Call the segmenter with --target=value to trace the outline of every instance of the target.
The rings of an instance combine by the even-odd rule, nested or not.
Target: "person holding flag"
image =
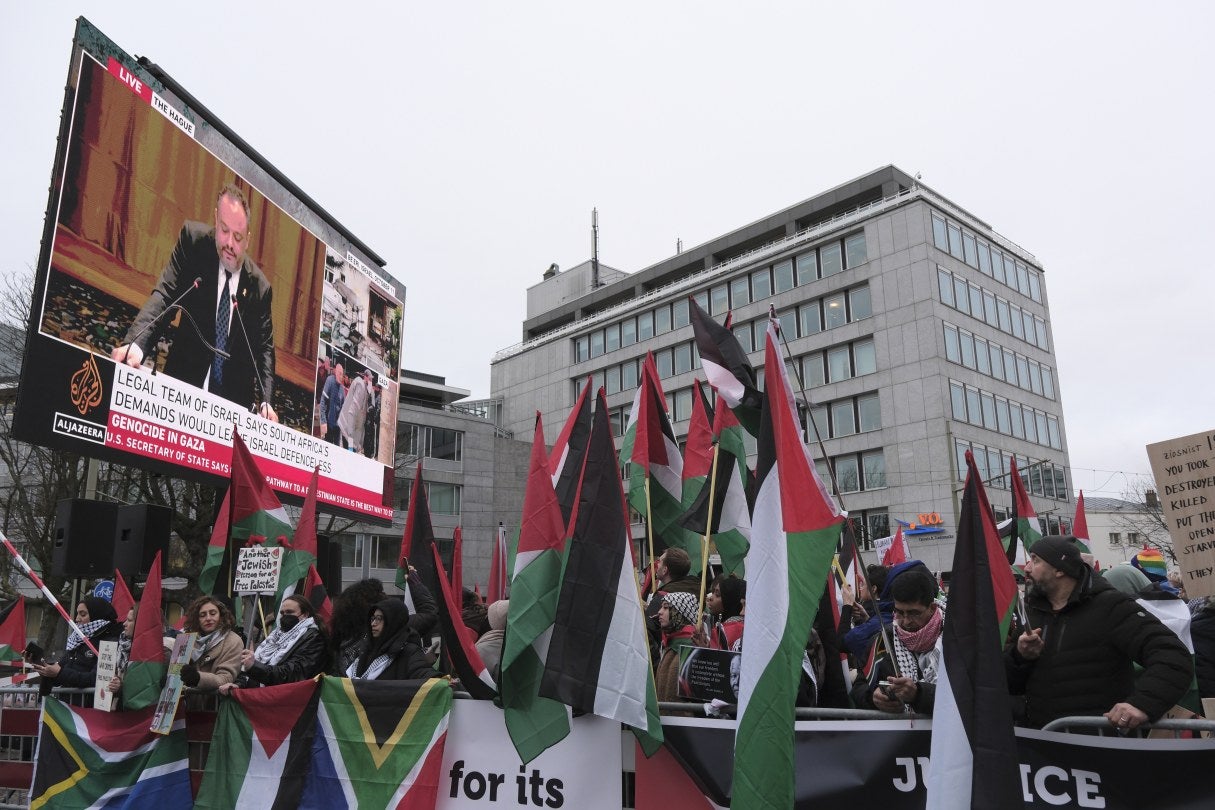
[[[931,715],[935,697],[935,684],[942,652],[941,639],[945,612],[936,601],[937,586],[934,578],[925,570],[913,568],[892,579],[890,583],[894,618],[893,657],[883,649],[875,653],[875,659],[869,664],[869,679],[859,680],[853,690],[853,698],[857,708],[874,709],[890,713],[902,713],[908,708],[919,714]]]
[[[41,676],[40,693],[46,695],[56,686],[87,688],[94,687],[98,660],[96,655],[85,641],[86,637],[95,649],[103,641],[117,641],[122,631],[122,625],[118,623],[117,616],[111,603],[103,599],[89,596],[81,600],[76,609],[75,620],[82,633],[73,632],[68,638],[63,656],[58,662],[35,663],[34,668]],[[85,698],[91,701],[91,695]]]
[[[275,685],[310,679],[324,671],[327,663],[327,642],[323,631],[316,621],[311,603],[301,595],[293,595],[284,599],[280,607],[278,626],[254,650],[246,649],[241,654],[241,673],[236,682],[220,686],[220,693],[226,695],[234,687],[244,688]]]

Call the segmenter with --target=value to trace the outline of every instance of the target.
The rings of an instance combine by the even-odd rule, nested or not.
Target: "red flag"
[[[443,649],[452,666],[453,673],[458,677],[462,685],[475,699],[491,699],[498,693],[494,682],[476,649],[474,633],[464,631],[460,606],[457,602],[441,560],[437,546],[432,545],[433,563],[438,573],[439,595],[437,602]]]
[[[313,606],[316,617],[322,622],[327,629],[331,629],[332,605],[322,578],[314,565],[310,565],[305,580],[303,594]]]
[[[158,551],[149,572],[140,601],[134,631],[128,667],[123,680],[122,694],[124,706],[129,709],[140,709],[153,705],[158,701],[161,689],[161,681],[166,670],[163,642],[164,630],[161,606],[162,589],[161,576],[161,552]]]
[[[890,547],[884,554],[882,560],[882,565],[888,568],[908,560],[908,556],[906,542],[900,525]]]
[[[506,568],[507,562],[507,544],[505,528],[500,522],[491,555],[491,563],[487,596],[490,604],[506,599],[508,594],[509,580]]]
[[[714,414],[708,403],[699,379],[694,380],[692,413],[684,449],[684,462],[681,479],[685,482],[693,478],[703,479],[709,475],[712,466],[713,448],[713,434],[712,425]]]
[[[136,603],[120,571],[115,568],[114,594],[111,601],[119,620],[124,622],[128,612]]]
[[[5,609],[0,615],[0,661],[14,661],[22,658],[27,645],[25,606],[24,597],[19,595],[16,600]]]
[[[462,528],[458,525],[453,532],[453,546],[452,569],[450,577],[450,581],[453,592],[461,601],[463,597],[462,558]]]

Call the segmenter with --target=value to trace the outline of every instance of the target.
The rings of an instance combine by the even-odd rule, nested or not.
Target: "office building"
[[[732,311],[734,332],[759,369],[769,306],[774,306],[788,341],[790,368],[800,373],[825,452],[813,441],[812,453],[824,474],[830,458],[845,506],[866,549],[903,523],[912,552],[935,570],[950,569],[967,449],[973,452],[999,518],[1010,511],[1009,460],[1015,456],[1039,515],[1051,529],[1072,514],[1066,437],[1043,266],[1032,253],[996,232],[981,219],[894,166],[884,167],[632,273],[593,260],[561,273],[554,266],[529,290],[521,343],[496,353],[491,366],[491,391],[503,428],[525,435],[537,409],[543,413],[548,440],[553,442],[586,376],[605,388],[616,434],[622,433],[645,354],[653,351],[677,435],[687,434],[695,378],[702,378],[689,319],[689,295],[719,321]]]

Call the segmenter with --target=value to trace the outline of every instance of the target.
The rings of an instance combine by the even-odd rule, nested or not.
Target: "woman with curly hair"
[[[183,683],[195,693],[214,693],[223,685],[234,681],[239,670],[243,642],[235,630],[235,618],[230,608],[213,596],[203,596],[193,601],[187,609],[184,622],[184,631],[199,633],[191,661],[182,668],[181,675]],[[190,708],[201,701],[192,700]]]

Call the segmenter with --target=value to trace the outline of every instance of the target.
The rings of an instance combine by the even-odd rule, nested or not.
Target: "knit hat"
[[[1153,582],[1167,582],[1167,570],[1164,558],[1160,550],[1155,548],[1146,547],[1131,558],[1131,565],[1141,571]]]
[[[664,603],[671,611],[672,619],[678,619],[678,626],[691,625],[695,620],[698,603],[697,597],[690,593],[682,592],[664,594]]]
[[[1033,544],[1029,550],[1030,554],[1035,555],[1066,575],[1078,580],[1082,578],[1088,567],[1084,562],[1079,549],[1072,535],[1049,535],[1043,537]]]
[[[491,630],[504,631],[506,627],[509,605],[508,600],[498,600],[489,605],[488,609],[487,616]]]

